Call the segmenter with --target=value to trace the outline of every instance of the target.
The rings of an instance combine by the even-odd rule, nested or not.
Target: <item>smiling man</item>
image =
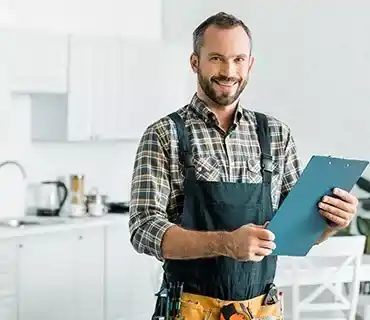
[[[264,227],[299,178],[300,166],[294,141],[288,126],[273,117],[252,111],[243,107],[239,101],[240,95],[246,87],[253,64],[251,32],[241,20],[225,13],[218,13],[204,21],[193,33],[193,52],[190,59],[191,68],[198,76],[197,91],[188,105],[157,121],[146,129],[138,147],[133,174],[130,211],[130,228],[132,245],[139,252],[154,256],[164,262],[164,286],[183,282],[182,304],[176,319],[229,319],[235,314],[240,313],[247,317],[275,319],[282,319],[276,289],[273,284],[276,266],[276,256],[270,254],[275,247],[273,234]],[[348,193],[338,190],[335,197],[325,197],[319,205],[320,213],[331,221],[326,233],[317,241],[322,241],[335,231],[348,225],[356,211],[357,199]]]

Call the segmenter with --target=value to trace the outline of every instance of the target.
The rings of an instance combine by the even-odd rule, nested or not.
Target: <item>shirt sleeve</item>
[[[167,215],[166,210],[170,194],[170,181],[169,160],[166,152],[163,146],[163,135],[159,135],[154,126],[150,126],[144,133],[140,141],[137,151],[134,166],[131,188],[130,213],[129,224],[131,242],[135,250],[140,253],[144,253],[155,257],[159,260],[163,260],[161,245],[163,236],[168,229],[174,224],[169,221]]]
[[[283,177],[282,182],[281,193],[280,204],[282,203],[290,191],[298,180],[301,174],[301,163],[299,158],[297,154],[297,150],[295,142],[289,130],[288,138],[285,150],[285,161]]]

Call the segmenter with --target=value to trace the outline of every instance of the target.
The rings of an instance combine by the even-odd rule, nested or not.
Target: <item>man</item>
[[[276,256],[270,254],[275,247],[273,234],[264,227],[299,178],[300,167],[295,144],[289,128],[275,118],[244,109],[239,102],[239,97],[246,86],[253,65],[251,33],[242,21],[225,13],[218,13],[204,21],[193,33],[193,53],[190,59],[192,69],[198,76],[197,91],[188,105],[150,125],[144,133],[138,147],[133,176],[130,211],[130,228],[132,245],[139,252],[154,256],[164,261],[165,283],[184,282],[184,291],[179,319],[228,319],[233,312],[250,313],[255,317],[272,316],[268,319],[280,319],[279,303],[266,303],[275,276]],[[345,191],[335,191],[336,197],[325,197],[319,205],[321,214],[332,222],[319,241],[323,241],[335,231],[348,225],[356,211],[357,199]]]

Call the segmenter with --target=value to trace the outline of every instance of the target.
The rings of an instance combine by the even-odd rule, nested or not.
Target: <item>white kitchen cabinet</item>
[[[95,38],[103,39],[105,38],[90,36],[73,36],[70,40],[69,52],[68,75],[68,95],[62,95],[38,94],[32,96],[32,141],[54,141],[58,142],[75,141],[91,141],[96,139],[95,128],[93,121],[94,100],[95,96],[94,91],[96,87],[96,71],[94,75],[94,66],[96,66],[96,52],[100,43]]]
[[[95,126],[95,131],[100,140],[109,140],[120,139],[137,140],[141,135],[144,129],[163,114],[164,107],[161,101],[165,90],[164,76],[163,72],[165,63],[164,56],[164,43],[157,41],[139,41],[117,40],[109,46],[101,47],[95,52],[97,57],[95,66],[96,76],[96,86],[94,92],[93,122]]]
[[[70,44],[69,87],[68,101],[65,105],[59,98],[60,104],[64,104],[64,108],[50,107],[52,104],[56,107],[57,103],[46,103],[38,118],[51,112],[59,116],[49,116],[48,119],[53,119],[50,131],[55,134],[48,134],[45,128],[43,134],[37,136],[37,140],[60,140],[64,138],[68,141],[138,140],[145,128],[161,116],[166,115],[168,111],[166,87],[174,80],[168,76],[168,72],[171,68],[171,62],[166,60],[166,47],[162,42],[147,40],[126,40],[116,37],[82,36],[72,36]],[[176,83],[182,88],[180,80]]]
[[[161,263],[153,257],[137,254],[131,245],[129,238],[128,222],[120,224],[107,226],[106,241],[106,320],[137,319],[150,319],[154,310],[155,304],[155,294],[158,289],[158,269]]]
[[[182,44],[168,44],[158,41],[132,41],[116,39],[100,40],[92,44],[94,60],[92,70],[92,94],[90,98],[92,109],[85,113],[91,115],[91,122],[90,127],[94,133],[93,140],[138,140],[148,126],[160,118],[181,107],[189,101],[196,88],[196,83],[191,70],[189,61],[191,50]]]
[[[75,298],[74,295],[74,268],[73,260],[76,241],[75,233],[70,231],[28,236],[22,237],[19,246],[19,290],[18,294],[19,314],[19,320],[59,320],[74,319]]]
[[[104,227],[92,227],[86,229],[55,232],[49,234],[35,235],[22,237],[19,246],[19,291],[18,295],[19,313],[19,320],[102,320],[104,316]]]
[[[104,320],[104,291],[105,239],[105,228],[100,226],[78,230],[76,233],[77,243],[74,250],[74,286],[74,298],[75,316],[70,319],[79,320]]]
[[[196,76],[192,73],[189,60],[192,48],[181,43],[169,44],[160,41],[148,40],[130,40],[117,37],[89,36],[72,36],[70,40],[69,65],[68,95],[40,94],[32,96],[32,139],[38,141],[86,141],[139,140],[145,129],[153,122],[188,103],[196,87]]]
[[[0,320],[17,320],[17,268],[18,264],[17,247],[17,243],[16,239],[11,239],[7,240],[0,241]]]
[[[22,31],[18,30],[13,32],[13,60],[11,74],[11,89],[13,92],[36,93],[67,93],[68,52],[68,36],[60,34],[52,34],[44,32],[28,31]]]
[[[134,319],[129,317],[128,308],[130,308],[130,300],[133,293],[132,289],[135,285],[135,281],[139,276],[132,276],[129,271],[129,262],[130,256],[126,254],[130,249],[129,241],[128,224],[109,225],[106,230],[106,264],[105,293],[106,299],[105,320],[113,320]]]
[[[9,142],[11,138],[8,134],[11,129],[14,125],[11,121],[11,109],[10,85],[9,83],[11,66],[10,65],[11,58],[13,54],[11,48],[12,38],[11,33],[7,30],[0,30],[0,106],[0,146],[4,144]],[[0,148],[0,152],[4,157],[4,151]]]
[[[94,58],[94,37],[82,36],[72,36],[70,44],[69,84],[69,91],[67,109],[66,128],[67,132],[66,137],[68,141],[83,141],[94,140],[94,131],[92,119],[94,92],[94,76],[93,72]]]

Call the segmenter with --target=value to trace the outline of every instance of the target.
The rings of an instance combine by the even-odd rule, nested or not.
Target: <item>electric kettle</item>
[[[68,196],[68,190],[65,184],[61,181],[44,181],[40,183],[36,192],[36,216],[59,216],[61,210]]]

